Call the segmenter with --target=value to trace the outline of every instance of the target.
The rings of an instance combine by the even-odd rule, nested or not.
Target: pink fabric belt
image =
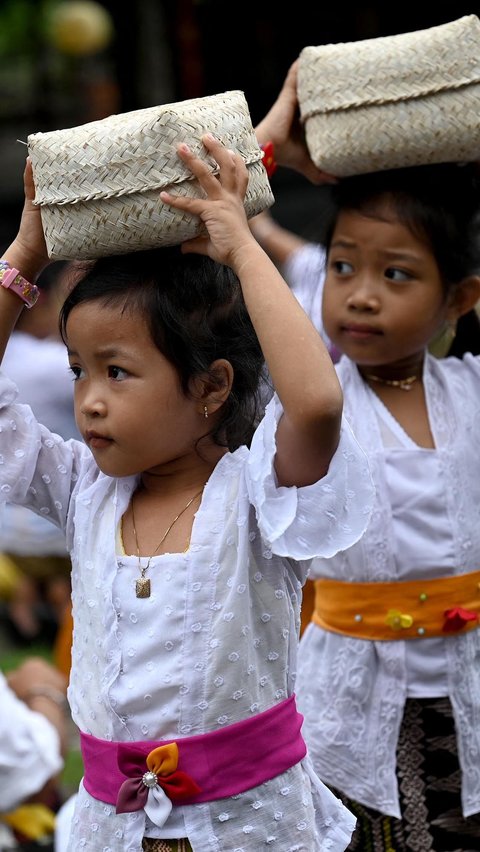
[[[236,795],[274,778],[302,760],[306,754],[306,747],[301,732],[303,717],[296,709],[295,696],[293,695],[273,707],[252,717],[205,734],[171,740],[124,742],[105,741],[84,733],[79,733],[84,767],[84,787],[94,798],[117,806],[118,813],[140,810],[146,806],[147,798],[168,799],[168,806],[199,803]]]

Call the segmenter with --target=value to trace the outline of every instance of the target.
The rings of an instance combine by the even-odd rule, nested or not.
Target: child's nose
[[[104,416],[106,412],[106,405],[103,399],[95,388],[93,387],[86,391],[82,398],[80,405],[80,410],[82,415],[90,417],[95,416]]]
[[[378,291],[371,279],[367,276],[362,276],[361,278],[357,278],[347,298],[347,304],[350,309],[355,310],[361,310],[374,311],[378,310],[380,304]]]

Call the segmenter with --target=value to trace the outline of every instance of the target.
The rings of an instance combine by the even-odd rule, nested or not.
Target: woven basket
[[[184,140],[198,156],[209,163],[213,173],[218,171],[217,165],[207,153],[200,136],[210,131],[227,146],[239,152],[246,161],[249,177],[245,208],[249,218],[272,204],[274,200],[262,159],[263,153],[256,140],[246,100],[242,91],[231,92],[119,114],[72,128],[28,135],[28,143],[36,189],[35,203],[41,205],[42,221],[49,257],[53,259],[88,259],[180,243],[204,231],[203,223],[196,217],[163,204],[158,196],[161,190],[193,197],[204,196],[200,186],[178,156],[177,145]]]
[[[305,47],[300,54],[298,72],[298,100],[308,148],[312,159],[319,168],[339,177],[393,168],[445,162],[464,162],[480,159],[480,22],[476,15],[468,15],[446,24],[414,32],[354,42]]]

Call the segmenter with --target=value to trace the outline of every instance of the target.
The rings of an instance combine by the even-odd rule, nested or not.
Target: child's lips
[[[362,323],[362,324],[349,323],[341,326],[341,330],[343,334],[346,334],[353,338],[359,339],[363,339],[374,336],[379,336],[383,333],[379,329],[371,325]]]
[[[96,449],[100,449],[105,447],[111,444],[112,440],[109,438],[93,431],[87,431],[86,436],[87,442],[90,447]]]

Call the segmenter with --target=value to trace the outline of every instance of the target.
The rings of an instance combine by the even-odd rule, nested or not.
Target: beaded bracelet
[[[274,157],[274,147],[272,142],[268,142],[260,146],[260,147],[263,152],[263,156],[262,161],[267,173],[268,178],[271,178],[275,172],[277,168],[277,164]]]
[[[40,291],[36,285],[32,284],[25,279],[17,269],[11,267],[9,263],[4,260],[0,260],[0,286],[9,289],[22,299],[28,309],[33,307],[38,299]]]

